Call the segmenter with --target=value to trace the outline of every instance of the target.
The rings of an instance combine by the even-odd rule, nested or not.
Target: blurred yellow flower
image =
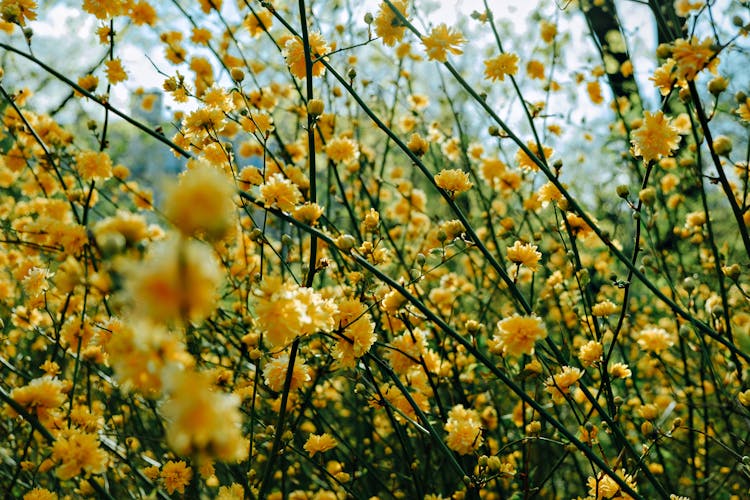
[[[506,75],[509,76],[515,76],[518,70],[518,64],[519,58],[517,54],[511,53],[503,53],[495,57],[484,61],[485,67],[484,75],[486,79],[494,81],[498,80],[503,81]]]
[[[311,434],[305,443],[303,447],[309,454],[310,458],[317,453],[322,453],[330,450],[336,447],[338,443],[331,435],[325,433],[319,435]]]

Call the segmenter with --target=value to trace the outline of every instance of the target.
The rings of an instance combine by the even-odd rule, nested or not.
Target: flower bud
[[[307,105],[307,109],[308,113],[314,117],[320,116],[323,112],[325,108],[324,102],[319,99],[311,99]]]

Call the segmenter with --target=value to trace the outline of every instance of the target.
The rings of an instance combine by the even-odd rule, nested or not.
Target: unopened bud
[[[307,109],[308,113],[314,117],[320,116],[323,112],[325,108],[324,102],[319,99],[311,99],[307,105]]]

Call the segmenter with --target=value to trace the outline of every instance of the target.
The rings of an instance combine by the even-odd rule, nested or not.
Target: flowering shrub
[[[0,488],[13,498],[205,498],[740,498],[750,496],[750,332],[748,135],[747,40],[750,19],[745,2],[651,2],[641,11],[656,28],[660,43],[655,50],[632,50],[644,41],[624,27],[611,0],[540,4],[522,40],[513,37],[513,25],[485,6],[454,24],[425,21],[430,6],[404,0],[384,0],[358,18],[351,2],[212,1],[163,3],[131,0],[83,1],[78,7],[99,26],[93,35],[106,51],[104,59],[65,75],[35,45],[34,20],[46,15],[32,0],[3,0],[2,134],[0,138],[0,373]],[[140,173],[144,166],[124,163],[115,128],[126,127],[181,159],[181,173],[163,185]],[[163,96],[130,87],[137,73],[122,53],[136,31],[164,55]],[[31,68],[66,86],[69,104],[88,111],[86,126],[67,122],[35,98]],[[142,97],[142,109],[153,110],[158,95],[175,106],[166,123],[153,128],[109,99],[122,88]]]

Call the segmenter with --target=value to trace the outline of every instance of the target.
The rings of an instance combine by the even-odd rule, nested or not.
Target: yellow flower
[[[449,448],[462,455],[467,455],[473,453],[483,442],[483,437],[481,431],[481,419],[477,411],[472,409],[465,409],[463,405],[458,404],[449,411],[447,421],[444,427],[447,433],[445,440]]]
[[[112,59],[105,62],[105,72],[107,76],[108,81],[113,85],[123,81],[127,80],[128,76],[124,69],[123,69],[121,60],[118,58]]]
[[[423,156],[427,152],[429,148],[429,144],[422,136],[417,133],[415,133],[410,136],[407,146],[411,152],[418,156]]]
[[[715,50],[712,49],[713,41],[709,36],[699,42],[697,37],[693,36],[690,40],[680,39],[675,40],[672,49],[672,56],[676,63],[676,74],[678,78],[689,81],[694,80],[698,72],[708,66],[713,70],[718,63],[718,58],[713,58]]]
[[[64,480],[78,476],[82,471],[89,474],[100,474],[106,470],[107,454],[99,448],[99,443],[96,435],[81,432],[77,430],[66,430],[56,440],[52,448],[52,459],[59,463],[56,473],[57,477]]]
[[[595,304],[592,308],[592,315],[598,317],[605,317],[618,312],[618,308],[615,304],[608,300],[606,300]]]
[[[284,49],[284,55],[291,72],[295,76],[301,79],[306,77],[306,66],[303,42],[300,38],[294,37],[286,42]],[[309,34],[310,56],[312,61],[331,51],[325,40],[320,33],[314,32]],[[320,76],[325,72],[325,67],[321,60],[313,63],[311,72],[313,76]]]
[[[326,154],[332,162],[341,163],[347,163],[357,159],[359,156],[359,151],[356,142],[347,137],[338,137],[329,141],[325,149]]]
[[[447,53],[449,52],[454,55],[458,55],[464,52],[456,46],[466,43],[466,41],[460,32],[447,27],[446,23],[442,23],[431,30],[430,35],[422,37],[422,41],[429,59],[444,62],[447,60]]]
[[[627,364],[619,362],[618,363],[614,363],[610,366],[608,371],[610,375],[614,378],[628,378],[632,375],[632,371],[630,369]]]
[[[529,171],[538,171],[539,169],[537,164],[523,149],[519,149],[515,155],[515,159],[521,169]],[[542,161],[536,141],[529,141],[527,144],[528,149],[533,153],[535,157]],[[550,147],[543,145],[542,146],[544,157],[544,161],[548,162],[550,158],[554,153],[554,150]]]
[[[334,326],[334,316],[337,311],[335,304],[310,288],[302,287],[295,284],[282,281],[281,277],[273,276],[265,277],[259,290],[255,292],[257,299],[255,310],[260,328],[265,334],[264,338],[271,346],[280,346],[292,341],[295,337],[307,335],[319,331],[331,331]]]
[[[504,53],[485,61],[484,60],[485,68],[484,74],[486,79],[494,81],[498,80],[503,81],[506,75],[514,77],[518,70],[518,64],[519,58],[517,54],[511,53]]]
[[[668,95],[677,80],[677,76],[674,70],[676,64],[674,59],[670,58],[655,70],[653,76],[649,78],[659,90],[661,95],[664,96]]]
[[[537,246],[527,243],[521,243],[520,241],[516,241],[512,247],[507,247],[507,259],[516,264],[524,266],[532,271],[536,271],[538,268],[538,264],[541,257],[541,253],[537,251]]]
[[[113,333],[105,348],[111,366],[123,392],[134,389],[149,397],[157,396],[161,393],[163,381],[162,377],[164,368],[170,365],[192,366],[193,361],[174,332],[170,332],[164,327],[142,319],[137,318],[124,324],[112,321],[108,327]]]
[[[527,63],[526,70],[528,75],[533,79],[537,79],[544,80],[544,73],[545,69],[544,64],[540,61],[536,60],[532,60]]]
[[[248,14],[243,22],[244,27],[247,29],[252,37],[256,37],[266,31],[271,27],[273,19],[273,14],[267,10],[261,10],[263,11]]]
[[[471,182],[467,173],[459,169],[444,169],[433,177],[438,187],[447,191],[453,196],[469,190],[473,185]]]
[[[228,177],[221,171],[205,163],[198,163],[181,175],[177,184],[168,189],[163,209],[165,216],[173,224],[186,236],[202,236],[209,240],[220,240],[232,226],[234,209],[234,188]]]
[[[130,262],[124,265],[125,287],[136,311],[158,321],[172,321],[181,319],[199,322],[212,313],[216,305],[218,289],[223,280],[220,266],[211,248],[205,244],[196,240],[184,240],[178,237],[171,237],[166,240],[155,243],[149,248],[143,261]]]
[[[546,391],[549,392],[554,402],[558,404],[565,400],[565,395],[569,394],[571,385],[572,387],[583,375],[583,371],[577,367],[564,366],[560,373],[554,375],[548,378],[546,382]]]
[[[744,103],[740,104],[736,112],[744,122],[750,122],[750,97],[745,99]]]
[[[13,23],[17,22],[21,26],[25,26],[27,20],[30,21],[34,21],[37,17],[37,13],[33,10],[37,8],[37,2],[33,0],[3,0],[0,6],[2,9],[2,17],[4,21]]]
[[[288,354],[282,354],[267,362],[263,370],[264,378],[266,385],[274,391],[281,392],[284,386],[290,360]],[[310,368],[301,361],[298,355],[295,360],[291,378],[290,391],[294,392],[311,380]]]
[[[95,75],[88,74],[78,79],[78,85],[85,90],[89,92],[94,92],[98,86],[99,80]],[[75,95],[80,95],[79,93]]]
[[[614,479],[603,473],[599,473],[597,477],[589,477],[587,483],[589,490],[589,494],[596,500],[612,499],[623,500],[632,500],[631,496],[621,492],[620,486],[616,483]],[[622,469],[616,473],[621,478],[634,490],[637,491],[637,485],[632,475],[626,473],[624,469]]]
[[[131,4],[128,15],[133,21],[134,25],[147,25],[152,26],[156,23],[157,17],[156,11],[146,0],[142,0]]]
[[[44,423],[49,415],[51,411],[57,410],[65,401],[64,388],[64,383],[57,379],[49,376],[44,376],[32,380],[25,386],[14,388],[10,394],[11,398],[28,412],[35,416]],[[15,412],[9,408],[8,410],[11,415],[15,415]]]
[[[542,320],[536,316],[521,316],[515,313],[513,316],[502,320],[497,323],[498,332],[493,338],[496,344],[492,349],[494,353],[509,354],[515,356],[519,356],[523,354],[533,354],[535,342],[543,339],[547,337],[547,330]]]
[[[641,156],[645,162],[649,162],[653,160],[657,160],[664,156],[671,156],[672,152],[677,149],[680,140],[680,136],[678,131],[664,115],[662,111],[657,111],[655,114],[645,110],[644,115],[643,124],[636,130],[632,134],[631,142],[633,146],[633,151],[635,156]]]
[[[208,374],[175,368],[165,374],[165,385],[170,395],[160,408],[160,412],[164,418],[167,442],[173,451],[180,456],[197,456],[204,460],[209,459],[232,462],[246,457],[247,443],[242,434],[242,419],[239,407],[241,402],[238,395],[225,393],[214,387]]]
[[[334,357],[338,359],[339,365],[343,367],[354,367],[356,358],[363,356],[373,345],[377,338],[374,332],[374,326],[366,305],[355,299],[348,299],[338,304],[339,310],[334,320],[342,338],[338,341],[334,349]]]
[[[43,488],[35,488],[28,492],[23,496],[23,500],[57,500],[59,496],[55,493]]]
[[[112,176],[112,162],[107,152],[84,151],[76,154],[76,168],[83,180],[88,181],[93,180],[106,179]]]
[[[378,15],[374,19],[375,34],[381,38],[384,44],[389,46],[393,46],[403,38],[406,29],[388,4],[384,2],[380,4]],[[391,2],[396,9],[405,17],[408,3],[408,0],[396,0]]]
[[[310,436],[304,445],[304,449],[308,452],[310,457],[314,456],[318,452],[322,453],[330,450],[336,447],[338,443],[333,437],[326,433],[319,435],[311,434]]]
[[[551,43],[554,39],[557,33],[557,27],[554,23],[544,20],[540,24],[540,33],[542,38],[545,43]]]
[[[674,345],[674,341],[669,333],[662,328],[654,327],[651,327],[644,329],[638,334],[637,341],[640,347],[645,350],[654,352],[658,354],[663,351]]]
[[[260,194],[259,201],[262,201],[266,206],[286,211],[290,213],[301,200],[302,202],[302,196],[297,187],[289,180],[284,177],[280,173],[272,174],[264,184],[260,186]]]
[[[168,494],[173,494],[176,490],[180,493],[184,493],[184,488],[189,484],[192,477],[192,469],[186,465],[184,461],[173,462],[175,461],[169,461],[163,465],[160,475]]]
[[[216,500],[244,500],[245,496],[245,491],[242,485],[237,483],[233,483],[229,486],[224,486],[220,487],[217,495]]]

